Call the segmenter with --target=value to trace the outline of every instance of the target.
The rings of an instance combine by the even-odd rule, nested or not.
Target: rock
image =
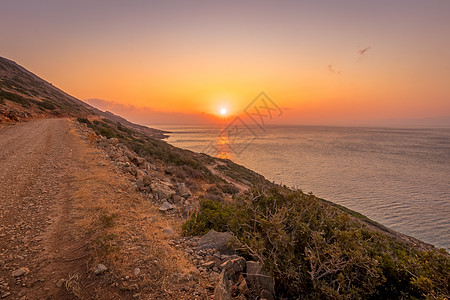
[[[260,294],[260,299],[263,300],[263,299],[268,300],[274,300],[274,298],[272,294],[268,291],[264,289],[263,289]]]
[[[176,273],[174,274],[173,275],[174,281],[180,283],[191,281],[194,279],[194,276],[190,274],[184,274]]]
[[[135,268],[133,271],[134,276],[135,276],[139,275],[141,271],[140,268]]]
[[[244,258],[240,257],[235,259],[229,260],[220,265],[220,268],[225,271],[231,273],[229,274],[234,274],[239,272],[243,272],[246,266],[246,262]]]
[[[162,231],[165,235],[170,236],[174,234],[175,233],[173,229],[169,227],[166,228],[162,230]]]
[[[141,170],[137,170],[136,173],[136,178],[139,179],[144,177],[145,175],[145,173]]]
[[[99,275],[103,273],[109,269],[104,265],[102,264],[98,264],[97,267],[94,272],[97,275]]]
[[[190,197],[191,195],[192,197],[192,194],[189,189],[188,189],[184,187],[185,188],[178,189],[178,194],[182,197],[186,199]]]
[[[146,161],[145,159],[141,157],[137,157],[136,160],[136,164],[141,167],[141,166],[145,166]]]
[[[5,298],[11,295],[11,293],[9,292],[7,292],[3,294],[2,293],[1,298]]]
[[[59,288],[63,286],[65,282],[66,281],[62,278],[60,279],[56,282],[56,286]]]
[[[214,267],[215,263],[214,261],[210,261],[205,263],[204,264],[203,262],[202,267],[208,269],[212,269]]]
[[[248,294],[249,296],[249,290],[246,280],[244,280],[246,279],[242,280],[240,284],[238,285],[238,289],[240,293],[247,296]]]
[[[175,194],[175,191],[171,189],[171,188],[164,184],[154,183],[153,182],[150,186],[153,192],[158,198],[159,199],[167,199],[171,197]]]
[[[28,273],[29,271],[29,269],[25,267],[22,267],[12,272],[11,275],[14,277],[19,277],[24,275]]]
[[[151,185],[152,181],[152,179],[149,175],[145,175],[142,179],[143,180],[143,184],[146,186],[147,186]]]
[[[250,274],[262,274],[262,269],[263,265],[259,262],[253,261],[247,261],[246,264],[246,272]]]
[[[253,261],[246,261],[247,282],[251,291],[257,294],[260,294],[262,290],[267,290],[271,295],[275,295],[275,283],[274,279],[265,272],[261,263]]]
[[[185,252],[189,254],[192,254],[193,252],[194,251],[190,248],[185,248],[184,251]]]
[[[113,145],[117,145],[119,141],[117,138],[110,138],[109,140],[108,138],[108,142]]]
[[[173,205],[166,201],[164,201],[162,205],[159,208],[160,211],[166,211],[171,210],[175,207]]]
[[[251,290],[256,292],[264,290],[268,290],[272,295],[275,294],[275,282],[273,278],[271,276],[259,274],[248,274],[247,272],[247,281],[249,285]]]
[[[227,232],[218,232],[212,229],[210,231],[199,239],[197,247],[197,250],[210,249],[216,249],[220,252],[225,253],[229,252],[233,252],[233,250],[228,244],[232,238],[233,236],[231,233]]]
[[[184,199],[182,196],[178,195],[173,195],[173,197],[172,198],[174,203],[177,204],[182,204],[182,203]]]
[[[225,272],[226,271],[222,271],[220,275],[214,291],[214,300],[230,300],[233,298],[231,297],[230,284],[228,278]]]
[[[218,273],[214,272],[212,272],[210,276],[210,280],[213,282],[217,282],[220,276]]]

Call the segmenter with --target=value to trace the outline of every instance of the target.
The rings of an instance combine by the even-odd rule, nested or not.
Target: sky
[[[346,124],[397,119],[418,119],[450,116],[450,0],[310,1],[247,1],[209,1],[79,0],[75,1],[55,0],[3,0],[0,4],[0,55],[13,60],[70,94],[87,102],[123,115],[131,120],[147,123],[211,122],[224,108],[228,116],[240,115],[260,92],[265,92],[284,113],[276,122],[287,124]]]

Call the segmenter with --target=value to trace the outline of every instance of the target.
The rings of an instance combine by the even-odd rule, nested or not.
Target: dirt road
[[[71,129],[69,120],[61,119],[46,119],[2,128],[0,132],[0,298],[11,299],[74,299],[73,295],[67,292],[62,279],[67,279],[75,274],[87,277],[89,270],[86,243],[87,238],[79,234],[74,235],[73,225],[75,221],[72,211],[72,197],[74,190],[74,173],[83,168],[89,168],[83,149],[88,147]]]

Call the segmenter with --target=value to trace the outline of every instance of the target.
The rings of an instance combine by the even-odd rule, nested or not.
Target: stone
[[[212,269],[214,267],[215,263],[214,261],[208,261],[210,262],[203,263],[202,266],[203,267],[207,269]]]
[[[251,290],[258,294],[263,290],[267,290],[271,295],[275,295],[275,283],[274,279],[265,272],[261,263],[253,261],[247,261],[246,264],[247,282]]]
[[[270,292],[272,295],[275,294],[275,283],[274,279],[270,276],[269,275],[255,274],[248,274],[247,272],[247,281],[251,290],[256,292],[260,291],[264,289]]]
[[[11,274],[13,277],[19,277],[24,275],[28,273],[29,271],[29,269],[25,267],[22,267],[18,269],[13,271]]]
[[[141,157],[137,157],[136,160],[136,164],[139,166],[145,166],[146,161],[145,159]]]
[[[160,211],[166,211],[171,210],[175,207],[173,205],[166,201],[164,201],[162,205],[159,208]]]
[[[213,271],[210,275],[210,280],[213,282],[217,282],[220,276],[218,273],[214,272]]]
[[[189,189],[188,189],[184,187],[185,188],[178,189],[178,194],[182,197],[186,199],[190,197],[191,195],[192,197],[192,194]]]
[[[229,260],[228,260],[222,264],[220,266],[221,269],[232,274],[238,273],[239,272],[243,272],[246,266],[246,262],[244,258],[241,257],[233,259]]]
[[[140,268],[135,268],[133,271],[134,276],[135,276],[139,275],[141,271]]]
[[[184,199],[182,196],[178,195],[173,195],[173,197],[172,198],[174,203],[177,204],[182,204],[182,203]]]
[[[143,180],[143,184],[146,186],[147,186],[151,185],[152,181],[152,180],[151,176],[147,175],[146,175],[141,179]]]
[[[136,173],[136,178],[137,178],[139,179],[144,177],[145,175],[145,173],[141,170],[137,170]]]
[[[98,264],[97,267],[94,272],[97,275],[99,275],[103,273],[109,269],[104,265],[102,264]]]
[[[56,286],[59,288],[63,286],[65,282],[66,281],[62,278],[60,279],[56,282]]]
[[[113,145],[117,145],[119,141],[117,138],[110,138],[109,140],[108,138],[108,142]]]
[[[234,236],[229,232],[218,232],[212,229],[210,231],[199,239],[197,246],[197,250],[212,249],[216,249],[220,252],[225,253],[230,253],[234,251],[228,244]]]
[[[262,274],[262,269],[263,265],[259,262],[253,261],[247,261],[246,264],[246,272],[250,274]]]
[[[167,199],[171,197],[175,194],[175,191],[173,190],[169,187],[167,185],[155,183],[152,183],[150,186],[153,192],[158,198],[159,199]]]
[[[0,296],[2,297],[0,298],[5,298],[11,295],[11,293],[10,292],[6,292]]]
[[[220,275],[214,291],[214,300],[230,300],[232,299],[231,295],[230,286],[229,280],[225,272],[226,271],[222,271]]]
[[[243,279],[238,286],[238,289],[240,293],[247,296],[250,293],[249,290],[247,283],[245,279]]]
[[[162,231],[164,235],[165,233],[165,235],[170,236],[174,234],[175,233],[174,231],[171,227],[167,227],[168,228],[164,228]]]
[[[261,299],[270,300],[274,300],[274,298],[272,294],[273,293],[271,293],[267,290],[263,289],[260,294],[260,299],[263,300]]]

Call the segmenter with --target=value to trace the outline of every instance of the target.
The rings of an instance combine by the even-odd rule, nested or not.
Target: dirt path
[[[88,260],[87,238],[74,234],[73,226],[75,222],[71,208],[74,189],[74,173],[81,168],[89,168],[88,164],[82,164],[86,160],[83,148],[87,146],[70,128],[70,121],[62,119],[46,119],[2,128],[0,128],[0,292],[0,298],[15,299],[74,299],[74,296],[67,291],[61,279],[66,279],[75,273],[87,278],[89,271]]]

